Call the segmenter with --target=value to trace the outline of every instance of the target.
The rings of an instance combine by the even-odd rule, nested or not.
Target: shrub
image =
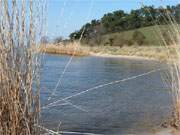
[[[145,37],[143,33],[137,30],[135,31],[134,32],[132,38],[133,41],[139,45],[143,45],[145,42],[146,37]]]
[[[126,41],[123,36],[121,36],[115,39],[114,46],[124,47],[123,46],[125,45],[125,41]]]
[[[133,45],[133,41],[131,40],[125,40],[125,44],[129,46]]]
[[[114,38],[109,38],[109,42],[110,46],[113,46],[114,42]]]

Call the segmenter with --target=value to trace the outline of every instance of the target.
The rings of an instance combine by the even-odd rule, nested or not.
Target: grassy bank
[[[112,55],[119,56],[117,55],[128,56],[136,56],[145,58],[154,59],[162,61],[166,61],[168,57],[168,52],[172,54],[173,56],[174,52],[174,49],[171,47],[168,49],[164,47],[160,46],[125,46],[121,47],[111,46],[95,46],[91,47],[87,46],[83,46],[79,44],[75,43],[70,44],[65,46],[61,45],[56,45],[50,44],[45,46],[41,46],[41,51],[52,54],[61,54],[78,56],[97,55],[101,56],[106,55]]]
[[[121,48],[119,47],[104,46],[106,47],[92,47],[90,50],[91,53],[94,54],[99,54],[101,55],[105,54],[114,55],[131,56],[133,57],[134,56],[146,58],[151,59],[155,59],[161,61],[166,61],[168,59],[168,55],[167,55],[169,51],[172,55],[174,51],[174,49],[172,48],[170,48],[170,52],[167,48],[160,46],[125,46]]]
[[[41,51],[46,52],[44,53],[58,54],[62,54],[78,56],[95,55],[116,55],[131,56],[135,56],[163,61],[167,60],[169,55],[167,55],[168,51],[175,57],[174,55],[174,51],[173,47],[168,47],[171,49],[170,50],[160,45],[162,45],[165,41],[168,46],[174,43],[173,41],[172,41],[174,37],[170,36],[169,32],[171,32],[173,27],[171,26],[173,25],[160,25],[156,26],[152,26],[140,28],[132,30],[127,30],[129,31],[111,33],[103,35],[100,37],[96,37],[95,39],[83,40],[79,44],[76,40],[72,43],[69,42],[65,45],[61,44],[49,44],[45,46],[41,46]],[[179,26],[177,26],[178,30]]]
[[[112,44],[117,46],[121,46],[122,45],[123,47],[123,44],[127,44],[131,45],[135,42],[133,38],[133,34],[137,31],[141,32],[142,33],[144,37],[143,42],[145,44],[151,45],[158,46],[160,45],[158,37],[156,33],[157,26],[148,26],[150,27],[137,28],[139,29],[125,31],[123,32],[117,32],[109,34],[106,34],[101,37],[101,44],[103,45],[110,44],[110,40],[113,40],[113,43]],[[169,28],[168,27],[167,25],[162,25],[157,28],[161,29],[162,33],[167,32],[165,31]]]
[[[81,43],[90,45],[91,46],[97,45],[106,46],[119,46],[121,47],[125,45],[130,46],[137,44],[138,45],[144,45],[151,46],[151,45],[155,46],[159,46],[164,43],[162,43],[162,37],[167,42],[165,43],[169,45],[173,43],[171,35],[169,33],[172,29],[172,25],[156,25],[154,26],[144,27],[131,30],[116,32],[99,35],[97,35],[91,38],[86,38],[82,39]]]

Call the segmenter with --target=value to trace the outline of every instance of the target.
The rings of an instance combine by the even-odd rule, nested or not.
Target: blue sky
[[[136,9],[141,7],[141,5],[142,1],[144,5],[154,5],[155,7],[169,5],[175,5],[179,3],[180,3],[180,0],[48,0],[48,9],[47,22],[48,26],[47,31],[47,35],[52,39],[56,37],[61,36],[65,38],[67,38],[71,32],[73,32],[76,30],[80,29],[80,27],[86,23],[91,21],[93,19],[99,19],[106,13],[121,9],[127,12],[128,12],[132,9]]]

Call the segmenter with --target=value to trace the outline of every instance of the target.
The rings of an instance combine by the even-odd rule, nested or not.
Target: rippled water
[[[170,115],[171,97],[170,99],[169,89],[163,85],[160,71],[158,71],[148,75],[118,83],[101,87],[73,97],[67,100],[69,104],[65,101],[59,102],[59,106],[50,107],[42,110],[42,116],[43,124],[49,128],[56,130],[58,126],[59,122],[61,122],[60,127],[61,132],[62,131],[87,132],[99,134],[106,134],[110,135],[117,134],[126,134],[151,131],[155,128],[165,119]],[[47,55],[45,57],[44,67],[42,72],[41,89],[41,98],[43,106],[49,103],[78,93],[99,85],[145,73],[154,69],[165,68],[165,66],[153,61],[133,60],[122,58],[88,57],[77,57],[73,58],[72,62],[68,67],[63,77],[61,82],[51,100],[49,102],[48,99],[55,87],[64,69],[66,64],[70,58],[69,56]]]

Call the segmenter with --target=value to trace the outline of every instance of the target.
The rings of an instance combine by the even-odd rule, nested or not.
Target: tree
[[[102,18],[101,21],[104,27],[106,32],[110,32],[113,31],[113,25],[112,27],[114,19],[114,18],[112,13],[107,13],[109,14],[105,14]]]
[[[81,31],[76,31],[72,33],[69,35],[69,36],[71,40],[75,40],[79,39],[81,35]]]
[[[105,14],[100,20],[92,20],[91,22],[87,23],[81,27],[81,29],[70,34],[69,36],[71,40],[75,40],[80,38],[81,36],[82,40],[82,41],[86,41],[86,43],[93,40],[93,41],[97,41],[98,44],[100,44],[102,35],[105,34],[117,32],[123,32],[121,31],[136,29],[142,27],[151,26],[155,24],[167,24],[169,19],[167,15],[167,13],[173,16],[178,23],[180,23],[180,4],[179,4],[175,6],[167,6],[166,8],[160,7],[156,8],[153,6],[145,6],[139,9],[133,10],[132,9],[130,13],[126,13],[122,10],[114,11],[115,12]]]
[[[145,6],[140,9],[141,10],[140,13],[141,11],[141,16],[143,19],[141,25],[142,26],[149,26],[153,25],[154,21],[156,20],[156,16],[157,12],[155,8],[153,7],[155,6]]]
[[[140,10],[132,10],[129,16],[130,16],[129,19],[130,24],[131,28],[131,29],[140,28],[141,27],[141,23],[143,19],[141,18],[140,14]]]

